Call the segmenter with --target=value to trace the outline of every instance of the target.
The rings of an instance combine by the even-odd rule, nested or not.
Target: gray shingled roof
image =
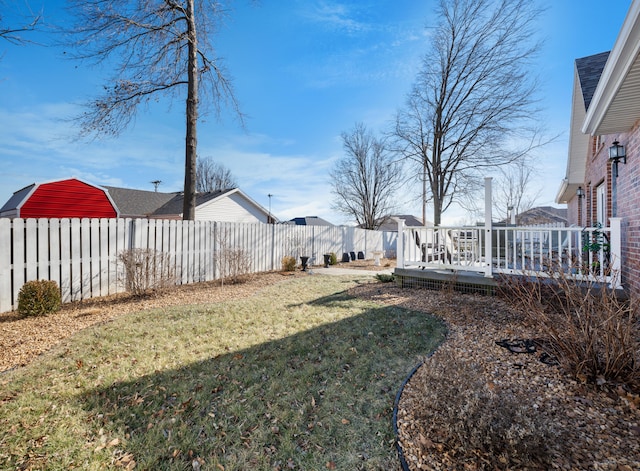
[[[109,193],[120,213],[120,217],[145,217],[150,215],[176,197],[180,193],[167,193],[151,191],[129,189],[109,186],[103,186]]]
[[[316,226],[332,226],[334,225],[324,219],[317,216],[309,216],[305,217],[300,217],[294,218],[286,222],[289,224],[301,225]]]
[[[609,51],[581,58],[575,60],[586,111],[589,108],[592,98],[609,55]]]
[[[24,200],[31,190],[35,187],[35,183],[27,186],[15,192],[12,196],[0,209],[0,213],[6,211],[15,210],[20,203]]]
[[[423,225],[421,219],[415,216],[411,215],[391,215],[384,218],[378,230],[383,231],[397,231],[398,225],[396,221],[392,218],[396,218],[405,219],[405,227],[422,227]],[[433,226],[433,224],[427,221],[427,225]]]

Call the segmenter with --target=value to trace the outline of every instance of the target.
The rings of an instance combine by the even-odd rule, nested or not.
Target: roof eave
[[[637,57],[640,50],[640,2],[633,1],[603,71],[585,118],[582,128],[582,133],[594,135],[610,134],[616,132],[625,132],[632,126],[625,122],[617,124],[608,123],[608,127],[602,127],[609,111],[616,111],[611,109],[616,95],[622,86]],[[640,102],[640,92],[636,99]]]

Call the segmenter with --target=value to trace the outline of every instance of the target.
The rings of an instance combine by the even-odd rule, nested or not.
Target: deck
[[[398,241],[397,267],[394,273],[402,286],[414,285],[440,287],[455,282],[456,289],[471,292],[494,292],[497,285],[496,280],[499,276],[511,275],[553,278],[560,274],[581,281],[589,281],[607,284],[612,288],[622,288],[619,275],[622,262],[621,255],[621,222],[619,218],[611,218],[611,227],[579,227],[519,226],[493,225],[490,221],[483,225],[464,227],[435,227],[405,228],[403,220],[399,220]]]

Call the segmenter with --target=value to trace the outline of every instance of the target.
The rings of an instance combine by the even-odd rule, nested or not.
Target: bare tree
[[[429,48],[404,110],[398,114],[394,131],[399,149],[406,158],[414,161],[424,185],[423,204],[430,201],[433,206],[434,223],[439,226],[442,213],[454,202],[459,201],[480,186],[482,172],[517,160],[542,143],[534,120],[537,84],[531,71],[532,62],[539,50],[539,43],[534,42],[534,24],[541,11],[529,0],[440,0],[438,11],[439,23],[431,35]]]
[[[534,169],[525,161],[521,160],[515,162],[511,165],[501,168],[501,174],[497,182],[493,205],[495,214],[500,218],[505,219],[509,217],[511,212],[516,215],[529,210],[534,207],[536,200],[540,197],[542,190],[533,191],[531,188],[532,179],[534,175]]]
[[[199,193],[218,191],[238,187],[237,182],[230,170],[223,165],[215,161],[210,157],[202,158],[198,157],[197,168],[196,191]]]
[[[29,10],[29,14],[24,19],[24,21],[20,21],[18,25],[10,25],[6,23],[5,18],[0,10],[0,38],[1,38],[13,44],[22,44],[26,41],[21,34],[22,33],[34,30],[42,18],[42,14],[33,12],[27,2],[25,5]],[[5,10],[7,2],[0,1],[0,7]]]
[[[183,219],[195,219],[197,128],[201,100],[207,93],[218,114],[224,104],[231,106],[238,116],[242,119],[231,85],[219,60],[212,55],[211,36],[223,14],[218,2],[203,0],[149,0],[142,2],[127,0],[70,0],[70,10],[77,22],[70,30],[76,58],[98,64],[115,60],[115,73],[101,96],[88,103],[88,110],[78,119],[84,133],[97,137],[120,134],[133,120],[140,105],[148,103],[162,93],[174,98],[178,95],[186,95],[185,173]]]
[[[351,132],[342,133],[343,146],[346,154],[335,166],[330,173],[333,188],[332,192],[335,196],[333,208],[342,213],[352,217],[363,227],[367,229],[377,229],[382,222],[383,217],[388,215],[393,208],[393,202],[394,194],[403,179],[401,164],[394,160],[393,155],[387,147],[385,141],[374,137],[363,124],[358,123]]]

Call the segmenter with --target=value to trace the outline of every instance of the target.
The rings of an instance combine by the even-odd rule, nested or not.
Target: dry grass
[[[82,330],[27,366],[1,375],[0,420],[0,468],[5,469],[179,469],[271,470],[300,469],[397,469],[391,420],[392,405],[397,387],[416,361],[443,339],[442,324],[425,314],[354,298],[346,290],[373,277],[280,276],[279,282],[256,288],[233,300],[212,303],[173,305],[120,315],[112,321]]]

